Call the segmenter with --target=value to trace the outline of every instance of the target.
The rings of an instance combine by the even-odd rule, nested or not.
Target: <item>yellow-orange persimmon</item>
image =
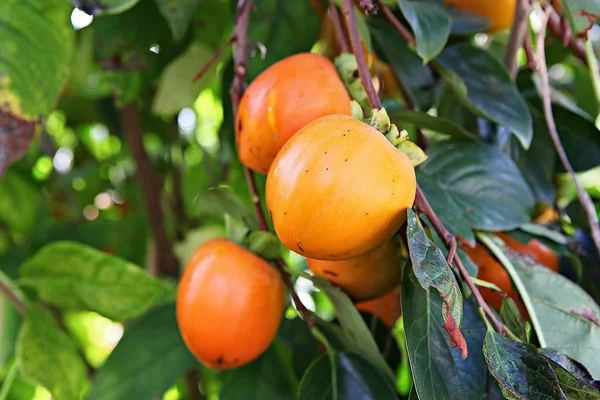
[[[355,305],[359,310],[369,312],[377,316],[389,327],[393,326],[398,318],[402,315],[401,306],[401,288],[399,285],[395,290],[379,298],[359,303]]]
[[[538,240],[534,239],[525,244],[502,232],[497,232],[496,234],[507,246],[515,251],[525,254],[528,254],[541,265],[542,265],[554,272],[558,272],[560,268],[560,260],[558,254]]]
[[[261,355],[268,347],[274,338],[282,319],[285,305],[285,297],[283,281],[279,273],[265,261],[249,251],[234,243],[224,239],[213,239],[199,247],[187,264],[178,288],[176,307],[178,325],[184,341],[190,350],[204,365],[218,369],[230,369],[246,364]]]
[[[273,160],[283,145],[302,127],[320,117],[332,114],[351,114],[350,97],[332,62],[324,56],[308,53],[301,53],[286,58],[274,64],[261,73],[249,86],[241,100],[236,120],[236,139],[239,158],[244,165],[260,173],[267,173]]]
[[[335,261],[307,259],[308,267],[315,275],[326,279],[336,286],[340,287],[353,301],[365,301],[380,297],[389,292],[401,283],[402,275],[402,265],[400,265],[399,250],[391,238],[377,248],[360,256],[350,259]]]
[[[344,115],[332,115],[314,121],[302,129],[283,147],[271,166],[266,183],[266,200],[276,233],[286,247],[309,258],[325,260],[341,260],[356,257],[376,248],[392,237],[406,219],[407,208],[412,206],[415,197],[416,183],[415,171],[408,157],[395,148],[380,132],[365,123]]]
[[[516,0],[443,0],[447,4],[453,6],[459,9],[473,13],[486,18],[491,22],[486,32],[492,33],[511,28],[513,22],[516,3]]]

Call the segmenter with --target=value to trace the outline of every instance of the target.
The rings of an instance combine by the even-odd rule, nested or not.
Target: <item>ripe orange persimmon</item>
[[[389,292],[401,283],[402,275],[402,266],[399,259],[399,249],[390,238],[384,244],[369,252],[360,256],[346,260],[332,261],[312,259],[307,259],[308,267],[315,275],[326,279],[336,286],[340,287],[353,301],[365,301],[380,297]]]
[[[443,0],[447,4],[453,6],[459,9],[473,13],[486,18],[491,22],[486,32],[492,33],[508,29],[512,26],[516,4],[516,0]]]
[[[351,115],[350,98],[343,83],[340,79],[336,69],[329,59],[320,55],[308,53],[301,53],[286,58],[274,64],[261,73],[249,86],[242,97],[236,119],[236,139],[239,158],[244,165],[260,173],[267,173],[273,160],[283,145],[302,127],[320,117],[332,114],[344,114]]]
[[[178,288],[176,307],[178,325],[184,341],[189,349],[204,365],[218,369],[230,369],[246,364],[261,355],[268,347],[274,338],[282,319],[285,305],[285,297],[283,281],[279,273],[265,261],[251,252],[234,243],[224,239],[213,239],[198,248],[187,264]]]
[[[479,270],[477,278],[493,283],[510,297],[512,297],[513,293],[512,283],[509,275],[499,262],[494,259],[490,253],[478,242],[474,248],[465,247],[464,250],[472,261],[478,266]],[[499,309],[502,302],[502,296],[498,293],[488,288],[480,287],[480,291],[485,301],[495,309]]]
[[[377,316],[389,327],[393,326],[398,318],[402,315],[401,306],[401,288],[400,286],[391,292],[379,298],[372,300],[356,304],[356,306],[359,310],[369,312]]]
[[[536,260],[539,264],[544,266],[554,272],[558,272],[560,268],[560,260],[558,254],[538,240],[534,239],[525,244],[513,238],[507,234],[500,232],[495,233],[507,246],[515,251],[529,255]]]
[[[341,260],[356,257],[376,248],[392,237],[406,219],[407,208],[412,206],[415,197],[416,183],[415,171],[408,157],[395,148],[382,134],[372,127],[354,118],[343,115],[333,115],[320,118],[304,127],[283,147],[274,161],[269,172],[266,185],[266,201],[277,235],[286,247],[309,258],[325,260]]]

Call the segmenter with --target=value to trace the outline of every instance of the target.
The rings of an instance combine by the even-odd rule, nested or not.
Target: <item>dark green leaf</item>
[[[171,29],[174,39],[179,40],[184,36],[186,32],[199,0],[155,0],[161,13],[168,23]]]
[[[459,346],[465,357],[466,355],[466,344],[459,328],[462,322],[463,304],[463,298],[453,273],[450,269],[442,252],[428,237],[413,209],[409,209],[407,220],[407,236],[409,253],[413,271],[420,285],[428,292],[431,287],[437,291],[444,302],[442,315],[445,322],[444,326],[454,344]]]
[[[311,365],[303,377],[298,392],[298,400],[361,400],[365,399],[392,400],[397,398],[395,389],[389,381],[373,366],[367,360],[352,352],[341,352],[334,355],[334,364],[337,396],[333,397],[333,390],[334,384],[330,357],[326,355],[322,356]]]
[[[522,317],[518,308],[516,304],[513,299],[509,298],[503,298],[500,308],[499,312],[501,317],[508,329],[520,339],[526,342],[527,338],[525,327]]]
[[[553,104],[552,109],[561,142],[574,169],[577,172],[585,171],[600,165],[600,132],[596,127],[592,119],[584,114],[575,112],[557,104]],[[539,120],[536,124],[540,134],[548,135],[547,127],[545,121],[541,108],[541,101],[537,98],[529,98],[528,101],[533,106],[532,111],[534,118]],[[557,163],[557,170],[564,172],[564,168],[561,163]]]
[[[550,360],[558,364],[567,371],[574,376],[580,380],[587,383],[594,384],[594,380],[592,376],[586,368],[580,363],[566,355],[557,351],[553,349],[547,348],[543,348],[545,349],[540,349],[540,353]]]
[[[422,2],[399,0],[399,6],[404,16],[412,28],[415,35],[417,47],[417,52],[425,64],[437,56],[443,49],[449,37],[451,25],[451,21],[448,15],[439,7],[435,4],[430,4]]]
[[[536,318],[542,331],[536,333],[545,346],[558,350],[575,359],[587,367],[595,378],[600,377],[600,364],[596,356],[600,351],[600,308],[594,301],[582,288],[563,276],[555,273],[540,265],[532,265],[530,260],[509,249],[504,249],[505,253],[515,269],[531,300]]]
[[[256,11],[252,13],[249,27],[248,36],[254,41],[260,43],[266,47],[266,54],[264,58],[260,57],[260,51],[255,51],[256,55],[248,59],[248,80],[254,79],[260,72],[281,59],[296,53],[309,51],[318,38],[320,30],[320,23],[317,15],[309,2],[303,1],[275,0],[254,0]]]
[[[325,293],[335,308],[337,318],[340,323],[344,335],[343,339],[346,343],[349,349],[361,355],[387,375],[392,382],[394,379],[394,375],[381,354],[374,339],[359,312],[347,295],[339,289],[334,287],[327,281],[321,278],[315,277],[311,279],[316,286]]]
[[[557,400],[568,400],[560,387],[557,377],[547,360],[539,354],[538,349],[531,345],[509,339],[494,331],[490,330],[486,336],[484,344],[484,354],[489,366],[489,370],[499,383],[505,397],[509,399],[528,400],[538,399]]]
[[[440,117],[435,117],[426,113],[426,112],[410,110],[398,110],[390,113],[390,117],[393,119],[397,119],[400,123],[408,123],[413,124],[421,128],[431,130],[443,134],[451,135],[458,138],[478,140],[477,136],[451,120]]]
[[[312,334],[303,320],[299,318],[290,320],[286,319],[283,320],[279,330],[278,337],[282,345],[290,354],[296,376],[301,377],[312,362],[321,355],[317,341]]]
[[[428,110],[435,101],[436,97],[434,90],[438,86],[438,81],[433,75],[429,67],[424,65],[420,57],[410,50],[406,42],[397,32],[392,26],[377,19],[369,19],[369,23],[374,40],[375,48],[379,57],[388,62],[412,99],[417,109],[424,110]]]
[[[228,40],[232,33],[234,13],[235,13],[237,1],[225,0],[202,0],[201,6],[196,8],[196,12],[192,19],[191,26],[194,36],[194,41],[215,50],[221,46]],[[229,89],[227,84],[226,91]],[[231,79],[226,82],[230,83]]]
[[[428,151],[429,159],[421,167],[422,172],[417,174],[418,181],[434,209],[442,221],[451,232],[472,241],[474,236],[469,229],[477,229],[493,231],[501,231],[513,229],[529,221],[534,204],[534,200],[530,190],[513,161],[494,147],[485,144],[466,141],[450,140],[431,146]]]
[[[408,353],[414,382],[413,390],[416,390],[421,399],[440,399],[481,400],[484,396],[487,385],[494,385],[494,379],[490,381],[482,351],[482,347],[486,329],[473,298],[465,302],[462,328],[468,345],[469,355],[463,360],[459,350],[452,347],[443,328],[442,309],[442,301],[436,292],[424,290],[419,284],[412,270],[407,270],[402,289],[402,306]]]
[[[527,152],[521,151],[516,162],[524,178],[529,185],[534,195],[537,202],[549,204],[553,204],[555,197],[555,191],[552,180],[554,174],[556,159],[556,154],[550,137],[547,132],[546,126],[544,122],[538,118],[533,118],[534,136],[530,148]]]
[[[547,360],[552,367],[559,381],[561,387],[566,396],[571,399],[584,399],[595,400],[600,399],[600,382],[591,383],[583,382],[573,375],[559,364],[551,360]]]
[[[22,278],[20,283],[37,291],[41,299],[62,309],[95,311],[111,319],[120,321],[141,315],[157,300],[172,290],[169,285],[151,277],[143,270],[135,265],[87,246],[73,242],[59,242],[45,246],[21,266],[20,271]]]
[[[441,6],[450,17],[452,22],[451,31],[452,35],[462,35],[478,33],[486,30],[489,26],[489,20],[482,16],[467,12],[445,4],[441,4]],[[438,3],[440,2],[436,0],[425,0]]]
[[[103,366],[98,370],[92,387],[86,399],[118,400],[125,399],[150,400],[161,395],[170,387],[186,372],[199,364],[186,347],[182,339],[177,326],[174,303],[168,303],[152,309],[127,328],[124,335]]]
[[[486,51],[469,44],[459,44],[445,49],[437,59],[444,67],[452,71],[442,70],[442,74],[446,80],[447,84],[453,87],[459,98],[468,106],[493,121],[503,125],[510,129],[525,148],[529,147],[533,135],[531,115],[523,99],[503,66]]]
[[[42,386],[49,390],[54,398],[64,400],[79,400],[81,394],[87,383],[87,368],[74,342],[58,325],[51,314],[40,305],[36,303],[27,306],[25,317],[17,343],[17,358],[21,375],[27,380]]]

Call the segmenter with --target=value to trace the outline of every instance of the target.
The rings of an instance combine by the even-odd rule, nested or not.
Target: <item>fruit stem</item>
[[[247,58],[247,43],[248,39],[247,34],[250,17],[250,13],[253,7],[253,0],[239,0],[233,35],[236,39],[236,45],[234,53],[234,78],[230,90],[234,115],[234,119],[237,114],[239,103],[245,87],[245,79],[247,72],[246,62]],[[280,272],[298,313],[302,316],[309,328],[312,329],[315,324],[308,309],[304,306],[295,290],[294,285],[289,274],[286,270],[286,264],[281,258],[277,258],[275,263]],[[254,176],[251,170],[244,166],[246,178],[259,224],[260,231],[268,231],[265,214],[262,208],[259,194]]]

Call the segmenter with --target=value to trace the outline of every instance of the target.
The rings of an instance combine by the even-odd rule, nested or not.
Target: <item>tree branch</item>
[[[346,22],[349,34],[351,46],[357,61],[359,74],[361,80],[367,95],[370,104],[373,109],[381,109],[382,105],[372,81],[371,76],[367,64],[365,55],[363,51],[360,36],[357,27],[356,16],[354,12],[354,5],[352,0],[343,0],[342,4],[343,8],[343,12]]]
[[[470,289],[473,293],[478,304],[484,311],[493,323],[498,332],[504,333],[504,325],[495,315],[482,297],[477,287],[473,282],[468,272],[456,252],[457,243],[455,237],[444,227],[427,200],[419,186],[417,184],[417,191],[415,201],[415,208],[420,212],[426,215],[448,248],[448,264],[451,265],[454,260],[460,273]],[[368,94],[371,90],[375,93],[375,98],[369,97],[369,101],[372,108],[381,108],[381,103],[375,91],[366,65],[366,61],[362,52],[356,19],[352,7],[352,0],[343,0],[344,12],[347,22],[347,26],[358,65],[359,71],[366,71],[366,76],[361,75],[361,80]],[[386,8],[382,4],[381,9]]]
[[[388,20],[405,40],[410,46],[416,46],[416,40],[413,36],[396,17],[388,7],[377,0],[380,9]]]
[[[529,24],[528,24],[530,9],[529,0],[517,0],[515,7],[515,15],[510,35],[505,58],[505,63],[513,80],[516,75],[517,71],[518,52],[525,42]]]
[[[537,39],[537,46],[538,69],[541,80],[541,94],[546,122],[551,137],[562,164],[567,172],[570,174],[575,184],[579,200],[584,209],[588,219],[592,235],[596,248],[600,253],[600,228],[597,214],[592,199],[584,189],[579,181],[562,145],[558,133],[553,114],[551,100],[551,91],[546,61],[545,46],[546,28],[554,13],[552,7],[547,4],[543,9],[542,27]]]
[[[238,8],[234,30],[234,34],[237,39],[234,55],[234,78],[230,89],[234,116],[237,114],[239,103],[245,87],[245,77],[247,73],[247,33],[250,16],[253,5],[253,0],[241,0],[238,4]],[[281,259],[277,259],[276,264],[297,310],[305,321],[309,328],[313,328],[315,324],[309,312],[301,301],[295,290],[294,285],[290,276],[286,269],[285,262]],[[263,211],[253,173],[245,166],[245,172],[250,192],[261,230],[267,231],[266,218]]]
[[[167,275],[177,278],[179,275],[179,269],[177,261],[174,255],[170,240],[167,231],[160,196],[161,191],[155,176],[147,153],[143,144],[143,130],[141,122],[134,103],[130,102],[120,109],[121,122],[131,151],[137,167],[137,174],[139,179],[147,215],[158,252],[159,270]]]
[[[0,292],[6,299],[10,301],[14,308],[21,314],[25,314],[25,305],[13,291],[5,281],[3,276],[0,276]]]
[[[329,11],[336,35],[342,53],[346,53],[350,52],[350,49],[343,26],[341,22],[341,17],[338,9],[334,2],[334,0],[330,0]]]

